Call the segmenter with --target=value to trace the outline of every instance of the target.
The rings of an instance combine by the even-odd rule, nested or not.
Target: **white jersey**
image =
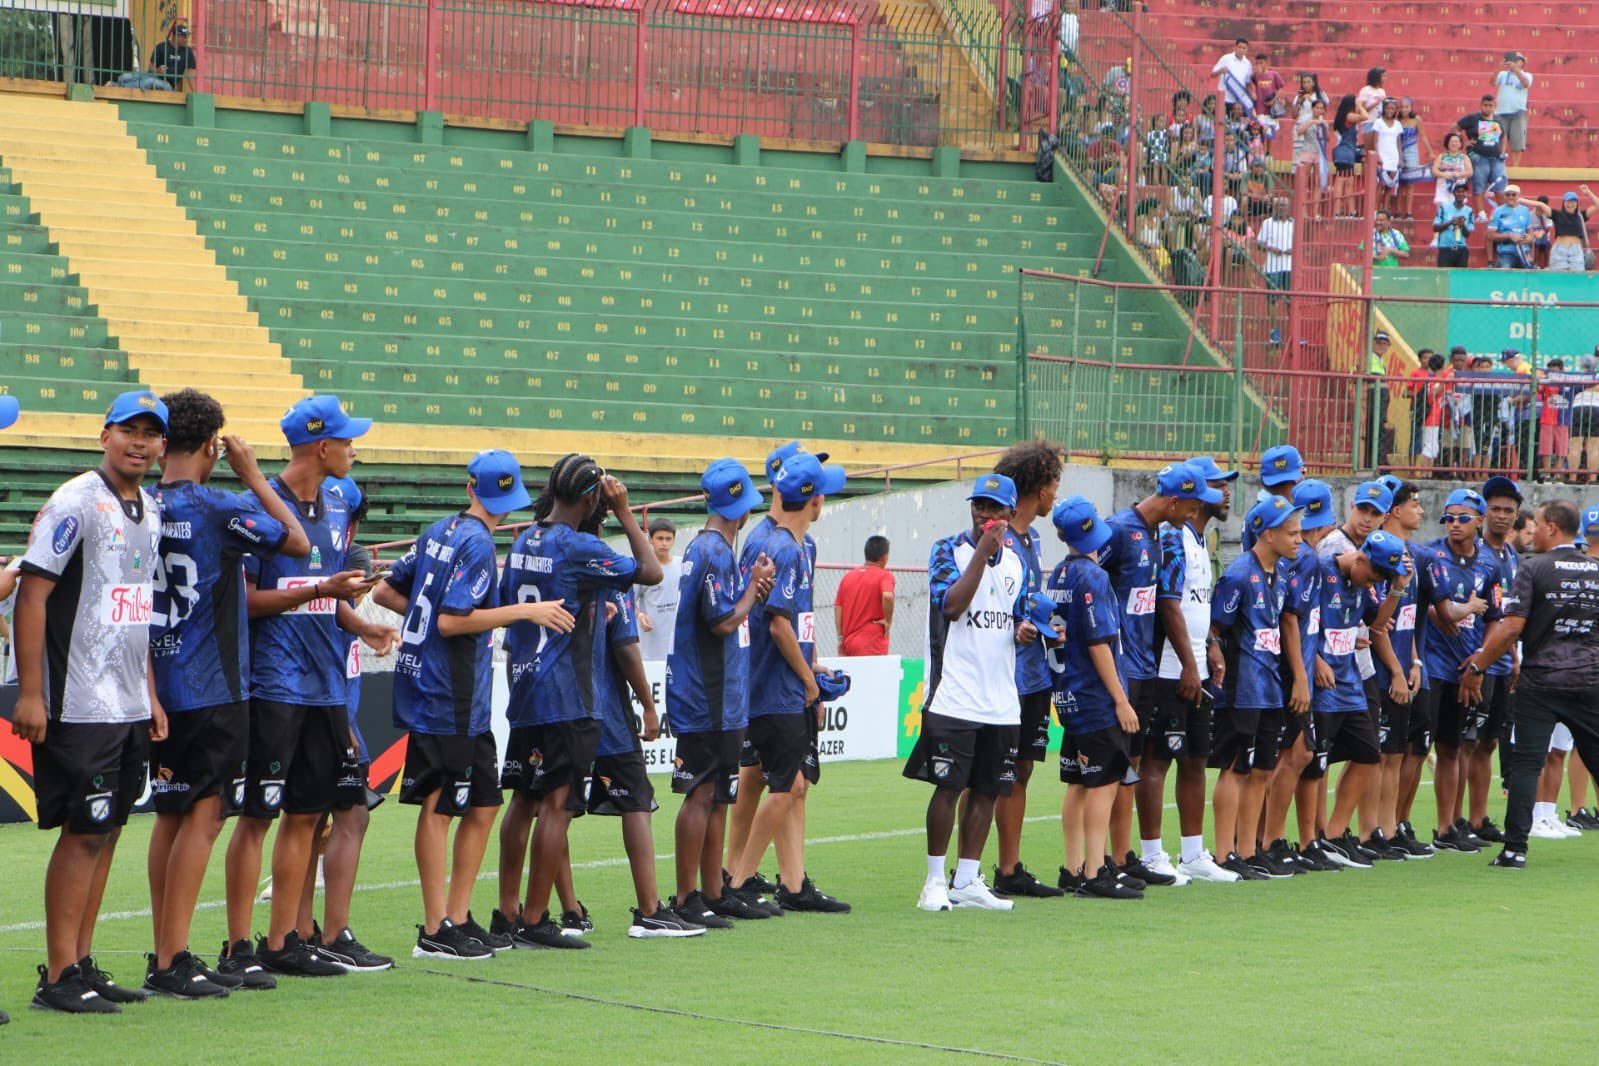
[[[1357,548],[1342,527],[1338,527],[1326,536],[1317,546],[1317,556],[1323,560],[1336,557]],[[1359,676],[1363,682],[1374,676],[1375,670],[1372,653],[1369,646],[1355,649],[1355,659]],[[1359,638],[1369,640],[1369,629],[1365,626],[1359,626],[1357,634]]]
[[[943,593],[959,578],[974,555],[975,545],[969,532],[940,541],[933,549],[930,576],[927,712],[988,725],[1020,725],[1020,709],[1015,677],[1015,632],[1017,603],[1026,590],[1024,563],[1014,550],[1001,546],[996,561],[987,564],[969,604],[957,619],[945,619],[942,608]]]
[[[159,507],[144,491],[127,501],[116,494],[98,469],[72,479],[56,490],[37,517],[22,567],[23,573],[41,575],[56,581],[46,605],[43,675],[45,702],[50,719],[70,722],[119,723],[149,719],[149,627],[160,530]]]
[[[1207,546],[1188,524],[1182,525],[1180,532],[1164,522],[1160,529],[1162,553],[1162,571],[1166,566],[1165,556],[1168,546],[1175,547],[1174,538],[1180,534],[1184,561],[1181,592],[1181,606],[1191,648],[1202,681],[1208,679],[1208,663],[1206,645],[1211,619],[1211,597],[1214,584],[1212,562]],[[1163,679],[1176,680],[1181,677],[1181,663],[1169,639],[1164,646],[1157,676]],[[1162,586],[1159,594],[1166,595],[1166,589]]]
[[[673,647],[680,596],[681,558],[674,558],[663,565],[663,580],[656,586],[634,586],[634,593],[638,611],[650,617],[653,627],[648,633],[640,625],[638,634],[640,654],[645,661],[665,661]]]

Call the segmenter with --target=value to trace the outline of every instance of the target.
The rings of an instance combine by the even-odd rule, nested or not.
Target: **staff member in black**
[[[1533,518],[1535,556],[1523,560],[1510,593],[1503,601],[1504,622],[1489,634],[1484,647],[1461,665],[1461,699],[1479,696],[1484,671],[1520,639],[1522,650],[1522,671],[1518,687],[1517,742],[1510,768],[1504,847],[1491,865],[1515,870],[1524,867],[1535,791],[1555,724],[1566,724],[1586,765],[1599,765],[1599,706],[1594,705],[1592,694],[1599,685],[1599,561],[1578,549],[1579,511],[1571,501],[1560,499],[1539,506]]]

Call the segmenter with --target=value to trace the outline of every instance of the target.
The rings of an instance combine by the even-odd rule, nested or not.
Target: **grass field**
[[[629,941],[624,934],[632,894],[614,819],[581,818],[572,841],[577,884],[597,923],[590,952],[507,952],[490,962],[450,964],[409,958],[421,906],[411,856],[412,811],[391,801],[375,812],[354,909],[356,932],[373,948],[402,957],[395,973],[285,982],[278,990],[208,1003],[153,1001],[112,1018],[68,1018],[26,1009],[42,952],[40,883],[52,837],[28,827],[0,828],[0,1002],[14,1018],[0,1033],[0,1063],[123,1062],[219,1058],[240,1062],[504,1061],[886,1063],[950,1060],[952,1051],[1084,1065],[1152,1058],[1189,1062],[1374,1061],[1580,1061],[1595,1035],[1591,993],[1596,963],[1582,930],[1591,918],[1599,840],[1536,843],[1526,872],[1489,871],[1484,853],[1270,882],[1152,890],[1142,903],[1071,899],[1021,902],[1013,913],[920,913],[913,906],[924,870],[921,827],[927,789],[898,777],[898,762],[830,764],[810,804],[808,864],[822,887],[855,904],[852,916],[792,915],[686,941]],[[140,982],[149,935],[143,858],[151,819],[137,817],[122,841],[97,939],[97,957],[127,985]],[[1059,783],[1040,774],[1022,855],[1040,874],[1060,864]],[[196,917],[193,946],[213,955],[224,936],[220,846]],[[668,848],[676,800],[665,794],[655,825],[659,848]],[[482,881],[474,910],[485,921],[495,901],[493,882]]]

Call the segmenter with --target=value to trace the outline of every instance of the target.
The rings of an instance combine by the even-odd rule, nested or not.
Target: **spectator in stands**
[[[1233,196],[1224,194],[1221,203],[1221,221],[1224,225],[1230,221],[1238,209],[1238,202]],[[1203,205],[1202,218],[1206,220],[1214,219],[1214,199],[1212,195],[1206,195]]]
[[[639,632],[639,651],[645,661],[665,661],[672,649],[680,597],[681,561],[673,555],[676,533],[675,523],[663,516],[652,519],[648,526],[649,540],[656,559],[661,565],[665,576],[659,584],[649,586],[639,585],[633,588]]]
[[[1238,38],[1235,42],[1232,51],[1220,57],[1212,68],[1211,74],[1218,75],[1217,92],[1221,98],[1230,104],[1237,103],[1251,112],[1254,108],[1255,76],[1254,67],[1248,57],[1248,39]]]
[[[1136,240],[1164,279],[1170,277],[1170,255],[1166,248],[1168,211],[1157,199],[1148,199],[1137,206]]]
[[[1365,83],[1356,95],[1356,101],[1368,117],[1362,121],[1368,123],[1379,114],[1383,102],[1388,96],[1383,84],[1386,71],[1381,67],[1373,67],[1368,70]]]
[[[1475,216],[1467,200],[1467,185],[1460,183],[1454,187],[1451,204],[1438,206],[1432,225],[1437,247],[1437,266],[1441,268],[1466,268],[1469,263],[1468,238],[1475,228]]]
[[[1473,382],[1465,389],[1469,395],[1474,446],[1476,450],[1477,464],[1480,469],[1497,467],[1500,456],[1500,443],[1498,411],[1500,399],[1499,390],[1487,379],[1494,369],[1492,357],[1484,355],[1473,358],[1471,370]]]
[[[1250,285],[1249,277],[1253,266],[1251,251],[1254,245],[1254,234],[1243,214],[1235,211],[1228,218],[1221,231],[1224,242],[1224,269],[1227,274],[1225,284],[1232,287],[1245,287]]]
[[[1279,98],[1279,93],[1287,85],[1281,74],[1272,68],[1268,54],[1261,52],[1256,54],[1253,65],[1254,75],[1254,94],[1257,113],[1267,116],[1274,119],[1283,117],[1288,113],[1286,102]]]
[[[1521,201],[1519,185],[1507,185],[1504,190],[1505,202],[1496,208],[1489,223],[1489,228],[1494,244],[1495,253],[1491,261],[1500,268],[1519,269],[1533,269],[1531,250],[1532,238],[1529,233],[1532,219],[1532,208]]]
[[[1539,480],[1549,480],[1554,472],[1568,470],[1569,439],[1572,411],[1571,387],[1563,382],[1540,383],[1538,390],[1538,411],[1537,472]],[[1562,375],[1565,369],[1563,359],[1557,357],[1547,360],[1545,371],[1552,375]]]
[[[1528,204],[1533,211],[1528,231],[1529,242],[1528,247],[1533,260],[1533,268],[1542,270],[1547,267],[1551,241],[1551,227],[1548,216],[1553,212],[1548,195],[1540,195]],[[1546,210],[1537,210],[1540,205]]]
[[[1201,201],[1197,189],[1192,181],[1174,173],[1174,178],[1169,194],[1167,228],[1181,220],[1194,217],[1200,209]]]
[[[1387,423],[1390,387],[1384,379],[1389,372],[1388,360],[1391,342],[1389,335],[1385,330],[1377,330],[1372,336],[1372,346],[1367,358],[1365,372],[1371,376],[1368,388],[1364,433],[1366,444],[1366,465],[1379,469],[1384,466],[1393,450],[1394,429]]]
[[[840,656],[888,655],[889,637],[894,611],[895,577],[888,569],[890,544],[886,536],[874,535],[867,538],[864,548],[864,563],[846,574],[841,581],[835,597],[834,616]]]
[[[1272,212],[1272,198],[1270,178],[1265,160],[1251,160],[1245,182],[1244,197],[1245,213],[1250,219],[1261,218]]]
[[[1326,113],[1328,105],[1324,94],[1309,101],[1308,108],[1296,121],[1294,129],[1294,165],[1315,166],[1319,183],[1318,188],[1324,195],[1328,184],[1328,164],[1327,151],[1329,123]],[[1319,218],[1320,205],[1318,200],[1315,217]]]
[[[1599,380],[1595,380],[1573,396],[1571,411],[1571,425],[1568,456],[1573,481],[1590,482],[1595,479],[1595,472],[1599,470]],[[1599,346],[1594,353],[1583,355],[1579,364],[1580,372],[1591,377],[1599,370]]]
[[[1207,151],[1213,148],[1217,116],[1216,111],[1217,98],[1215,94],[1209,94],[1202,100],[1200,113],[1194,119],[1198,141]]]
[[[1248,153],[1234,133],[1230,131],[1226,134],[1223,156],[1225,186],[1228,197],[1235,197],[1243,192],[1243,185],[1249,166]]]
[[[1441,436],[1440,463],[1445,468],[1461,472],[1472,466],[1475,450],[1470,427],[1470,400],[1460,388],[1456,378],[1469,372],[1470,362],[1466,348],[1456,345],[1450,349],[1449,364],[1439,375],[1440,380]]]
[[[1506,179],[1503,151],[1504,131],[1494,112],[1496,97],[1486,93],[1480,99],[1479,112],[1460,119],[1456,126],[1465,134],[1471,165],[1471,184],[1478,221],[1488,221],[1486,207],[1491,201],[1491,194],[1505,187]]]
[[[1472,164],[1465,150],[1465,136],[1457,129],[1452,129],[1444,135],[1442,152],[1435,157],[1431,165],[1431,171],[1436,179],[1434,202],[1438,208],[1455,203],[1454,191],[1458,188],[1464,188],[1469,192]]]
[[[1174,181],[1174,185],[1197,179],[1197,175],[1203,170],[1208,186],[1208,154],[1204,152],[1199,142],[1197,126],[1193,122],[1181,127],[1175,147],[1171,153],[1170,166]]]
[[[1391,216],[1398,213],[1400,182],[1402,165],[1400,143],[1405,129],[1399,120],[1399,101],[1393,97],[1382,100],[1378,115],[1372,124],[1372,133],[1378,165],[1378,181],[1381,188],[1382,201]]]
[[[1288,293],[1292,286],[1294,235],[1294,221],[1289,212],[1289,203],[1285,197],[1277,197],[1272,200],[1270,217],[1261,222],[1256,239],[1257,246],[1265,253],[1264,276],[1269,293],[1267,299],[1268,320],[1270,325],[1269,343],[1274,347],[1281,344],[1281,330],[1278,292]]]
[[[1587,259],[1588,251],[1587,224],[1593,207],[1579,208],[1579,198],[1576,192],[1568,191],[1563,195],[1561,209],[1553,213],[1550,221],[1554,232],[1549,258],[1549,270],[1568,272],[1581,272],[1588,269]],[[1580,186],[1581,191],[1595,207],[1599,207],[1599,199],[1585,184]]]
[[[1313,105],[1318,101],[1330,108],[1330,99],[1320,86],[1318,76],[1311,72],[1301,72],[1298,76],[1298,89],[1292,103],[1292,117],[1298,122],[1309,117]]]
[[[1075,58],[1080,33],[1079,18],[1075,11],[1069,10],[1066,5],[1062,4],[1059,27],[1059,40],[1063,66],[1068,58]]]
[[[1447,366],[1445,357],[1426,347],[1417,352],[1418,365],[1410,374],[1411,383],[1409,387],[1411,434],[1410,445],[1413,458],[1418,469],[1423,471],[1430,470],[1440,455],[1440,428],[1442,420],[1442,398],[1444,390],[1438,383],[1439,376]]]
[[[1143,157],[1145,180],[1149,185],[1162,186],[1169,184],[1169,170],[1171,134],[1164,115],[1156,115],[1151,119],[1143,140]]]
[[[1332,160],[1334,164],[1333,211],[1335,216],[1353,217],[1357,214],[1358,190],[1355,178],[1355,167],[1364,154],[1359,142],[1360,128],[1371,116],[1360,106],[1356,96],[1347,94],[1341,98],[1332,125],[1332,130],[1337,139],[1332,151]]]
[[[1410,250],[1407,239],[1402,231],[1393,227],[1390,212],[1380,208],[1376,213],[1371,254],[1374,265],[1381,266],[1394,266],[1409,258]]]
[[[190,29],[186,22],[178,19],[169,31],[166,40],[156,46],[151,57],[151,70],[162,78],[174,91],[185,91],[187,78],[197,69],[196,55],[190,45]]]
[[[1433,151],[1412,98],[1407,96],[1400,99],[1398,118],[1403,128],[1401,136],[1401,181],[1407,186],[1404,207],[1404,217],[1408,220],[1416,218],[1414,211],[1415,185],[1425,180],[1427,175],[1422,162],[1422,152],[1431,157]]]
[[[1528,93],[1534,77],[1525,71],[1525,56],[1517,51],[1506,52],[1501,68],[1494,77],[1495,96],[1494,115],[1503,129],[1508,156],[1507,165],[1513,167],[1518,166],[1526,145]]]
[[[1529,457],[1528,449],[1535,412],[1529,410],[1531,397],[1528,386],[1533,367],[1516,348],[1502,351],[1500,365],[1492,371],[1493,377],[1512,377],[1519,380],[1495,383],[1494,390],[1497,397],[1497,412],[1500,424],[1498,465],[1511,469],[1521,469],[1524,458]]]

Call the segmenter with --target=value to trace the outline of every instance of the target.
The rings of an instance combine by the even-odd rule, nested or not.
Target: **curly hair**
[[[995,464],[994,472],[1012,478],[1019,497],[1033,495],[1049,484],[1060,480],[1063,469],[1062,447],[1042,438],[1031,441],[1015,444],[1004,453]]]
[[[190,454],[196,452],[217,435],[225,421],[224,410],[217,400],[192,388],[184,388],[161,397],[168,410],[167,448],[175,453]]]

